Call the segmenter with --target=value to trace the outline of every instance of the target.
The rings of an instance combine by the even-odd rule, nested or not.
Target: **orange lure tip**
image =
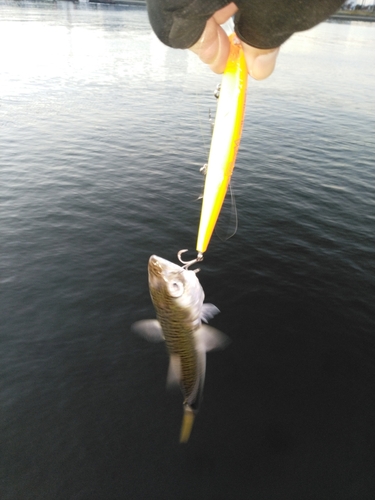
[[[241,137],[245,110],[247,82],[247,69],[242,47],[233,33],[230,37],[230,52],[222,80],[210,150],[206,175],[200,221],[196,248],[198,252],[204,253],[208,246],[224,201],[235,163]]]

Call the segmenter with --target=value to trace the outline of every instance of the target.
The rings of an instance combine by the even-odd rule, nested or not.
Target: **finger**
[[[219,10],[207,21],[205,29],[199,40],[190,49],[199,56],[202,62],[209,65],[210,69],[216,73],[221,73],[224,71],[229,54],[230,48],[228,37],[220,25],[224,23],[238,11],[237,6],[232,2],[225,7]],[[248,71],[251,77],[257,80],[261,80],[267,78],[273,71],[275,66],[279,48],[271,49],[259,49],[241,42],[243,48]]]
[[[227,20],[235,14],[238,10],[237,6],[232,2],[223,8],[215,12],[214,16],[213,17],[218,25],[224,24]]]
[[[224,71],[229,54],[230,47],[228,37],[222,28],[218,25],[213,17],[207,21],[205,29],[200,39],[190,49],[199,56],[199,57],[204,63],[209,65],[210,69],[216,73],[221,73]]]
[[[249,75],[257,80],[261,80],[266,78],[271,75],[275,67],[278,53],[279,53],[279,48],[271,49],[259,49],[246,44],[244,42],[240,42],[243,48]]]
[[[229,54],[230,48],[228,37],[220,25],[224,23],[238,11],[237,7],[233,2],[219,10],[207,21],[205,29],[201,37],[196,44],[189,49],[196,53],[203,62],[209,65],[210,69],[216,73],[221,73],[224,71]]]

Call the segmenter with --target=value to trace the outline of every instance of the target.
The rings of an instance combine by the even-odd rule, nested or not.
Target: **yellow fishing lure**
[[[208,162],[197,242],[197,250],[201,255],[206,251],[222,207],[234,167],[241,137],[245,110],[247,82],[247,69],[242,47],[233,33],[230,37],[230,53],[222,80]]]

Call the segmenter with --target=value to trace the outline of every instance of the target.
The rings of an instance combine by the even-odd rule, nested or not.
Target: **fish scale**
[[[157,316],[162,328],[168,350],[172,354],[180,355],[182,377],[180,377],[186,403],[196,385],[197,357],[194,351],[194,330],[188,327],[182,327],[188,323],[189,319],[185,310],[174,305],[168,295],[160,290],[152,289],[150,293],[155,309],[158,311]],[[165,307],[160,306],[165,303]]]

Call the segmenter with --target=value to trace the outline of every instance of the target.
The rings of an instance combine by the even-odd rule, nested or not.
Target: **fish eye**
[[[170,282],[169,281],[168,287],[170,294],[172,297],[176,298],[180,297],[183,293],[184,292],[184,288],[183,283],[179,281],[174,280]]]

